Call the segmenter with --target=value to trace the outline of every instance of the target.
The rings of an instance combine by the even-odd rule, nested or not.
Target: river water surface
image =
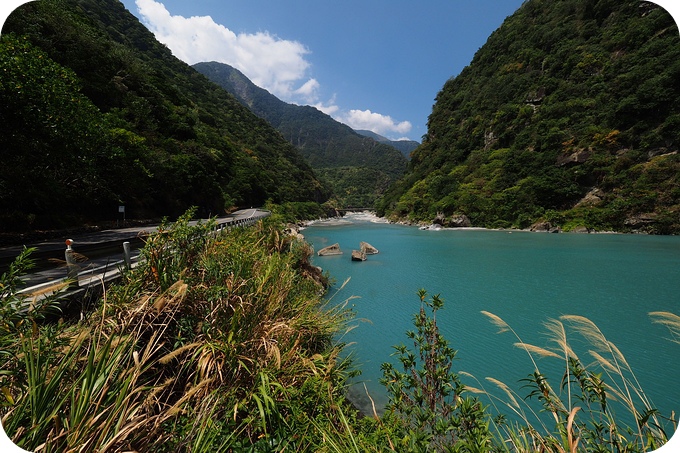
[[[356,328],[345,334],[343,341],[348,342],[362,373],[352,392],[359,405],[367,405],[364,384],[378,407],[384,406],[388,397],[379,381],[382,362],[394,361],[392,346],[402,343],[410,346],[404,332],[413,329],[412,318],[421,306],[416,292],[423,287],[430,295],[439,293],[446,303],[437,318],[441,331],[458,354],[453,369],[471,374],[483,384],[465,376],[466,385],[494,390],[494,385],[484,379],[490,376],[506,383],[523,398],[527,392],[519,381],[535,370],[526,352],[512,345],[518,341],[510,332],[498,334],[498,330],[481,311],[488,311],[500,317],[514,329],[524,342],[543,347],[551,346],[543,322],[565,315],[580,315],[589,318],[625,356],[646,395],[663,414],[680,413],[680,344],[669,341],[670,333],[666,327],[652,322],[648,312],[667,311],[680,315],[680,237],[609,234],[557,234],[463,229],[434,231],[377,222],[368,215],[347,215],[341,222],[318,222],[301,232],[316,250],[335,243],[340,243],[343,255],[312,258],[314,263],[329,273],[338,286],[349,277],[349,282],[332,300],[338,303],[357,295],[349,303],[356,312]],[[558,388],[565,362],[552,358],[537,359],[538,368],[551,379],[554,388]],[[587,352],[592,347],[570,329],[569,340],[583,362],[589,364],[594,360]],[[380,251],[363,262],[351,262],[351,249],[358,249],[360,241],[368,242]]]

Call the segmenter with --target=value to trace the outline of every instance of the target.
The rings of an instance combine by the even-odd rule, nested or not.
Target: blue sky
[[[287,102],[313,105],[352,127],[369,129],[393,139],[406,138],[418,140],[426,133],[426,123],[436,95],[447,79],[458,74],[495,29],[522,4],[523,0],[422,0],[417,2],[410,0],[279,1],[249,0],[230,1],[218,0],[122,0],[126,7],[181,59],[191,64],[211,60],[227,63],[242,71],[254,82]]]
[[[190,64],[202,61],[221,61],[239,69],[254,82],[287,102],[312,105],[356,129],[369,129],[393,139],[408,138],[419,141],[426,132],[426,125],[435,97],[447,79],[460,73],[495,29],[522,4],[524,0],[331,0],[122,0],[124,5],[181,59]],[[0,18],[4,20],[8,12],[27,0],[0,0]],[[678,18],[679,0],[655,0]]]

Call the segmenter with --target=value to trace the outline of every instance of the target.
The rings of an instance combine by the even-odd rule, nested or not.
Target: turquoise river
[[[501,380],[523,398],[527,393],[519,381],[535,370],[527,353],[513,344],[519,341],[509,332],[498,334],[498,329],[481,311],[493,313],[509,324],[524,342],[543,347],[552,347],[544,322],[565,315],[581,315],[593,321],[626,358],[646,396],[662,415],[680,414],[680,344],[671,340],[671,331],[648,316],[650,312],[665,311],[680,315],[680,237],[612,234],[557,234],[467,229],[431,231],[407,226],[382,223],[366,214],[353,214],[340,221],[318,222],[301,231],[316,250],[338,242],[344,253],[336,256],[314,257],[312,262],[329,273],[336,283],[329,295],[332,304],[346,301],[356,312],[355,328],[343,335],[362,373],[351,391],[356,404],[366,409],[370,407],[364,384],[378,408],[385,406],[386,394],[379,381],[382,362],[394,361],[392,345],[409,344],[404,332],[413,329],[412,318],[421,306],[416,292],[422,288],[445,299],[445,307],[438,314],[438,323],[443,334],[458,353],[453,369],[472,374],[463,378],[463,383],[504,396],[486,377]],[[536,359],[539,368],[558,390],[564,370],[564,361],[548,357]],[[594,349],[565,322],[569,342],[581,360],[588,365],[595,361],[588,351]],[[368,242],[380,251],[363,262],[350,261],[351,250],[358,249],[361,241]],[[349,277],[349,281],[341,291],[336,290]]]

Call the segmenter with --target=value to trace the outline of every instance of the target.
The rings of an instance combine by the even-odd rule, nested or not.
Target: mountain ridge
[[[268,122],[281,133],[286,140],[297,148],[318,174],[325,178],[333,188],[341,203],[346,206],[372,206],[377,198],[404,172],[408,161],[401,152],[392,146],[361,135],[348,126],[335,120],[328,115],[311,106],[303,106],[287,103],[251,82],[243,73],[227,64],[215,62],[203,62],[192,65],[195,69],[229,92],[254,113]]]
[[[394,147],[400,151],[405,157],[409,158],[411,152],[417,148],[420,144],[419,142],[411,140],[406,139],[400,140],[393,140],[388,138],[369,130],[359,130],[355,129],[355,132],[368,137],[372,138],[380,143],[385,143],[390,145]]]

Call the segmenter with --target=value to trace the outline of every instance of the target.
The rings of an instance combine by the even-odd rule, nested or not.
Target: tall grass
[[[17,324],[6,329],[2,337],[6,349],[0,379],[3,390],[2,421],[8,435],[21,447],[35,451],[212,451],[216,445],[225,450],[275,450],[287,446],[301,452],[306,446],[322,443],[310,423],[333,424],[333,407],[347,405],[341,393],[347,363],[338,358],[339,347],[332,340],[349,315],[342,307],[327,307],[322,299],[324,278],[309,262],[312,248],[298,239],[281,233],[278,226],[261,223],[255,227],[214,234],[210,223],[189,226],[190,213],[148,238],[142,253],[146,260],[124,276],[121,283],[107,289],[98,307],[81,320]]]
[[[640,452],[653,450],[665,444],[677,427],[673,414],[664,418],[647,397],[634,371],[622,353],[593,322],[583,316],[567,315],[543,323],[547,331],[548,347],[542,347],[524,343],[516,332],[498,316],[487,312],[481,312],[499,327],[499,333],[510,331],[518,338],[515,346],[524,350],[531,359],[535,369],[523,382],[527,393],[523,396],[504,383],[492,378],[487,378],[501,393],[486,390],[483,385],[469,390],[488,396],[497,412],[509,411],[522,422],[500,424],[496,427],[500,437],[511,451],[599,451]],[[535,360],[540,357],[562,361],[563,373],[556,387],[540,370]],[[571,344],[587,344],[586,354],[579,358]],[[539,404],[538,409],[526,400],[536,400]]]

